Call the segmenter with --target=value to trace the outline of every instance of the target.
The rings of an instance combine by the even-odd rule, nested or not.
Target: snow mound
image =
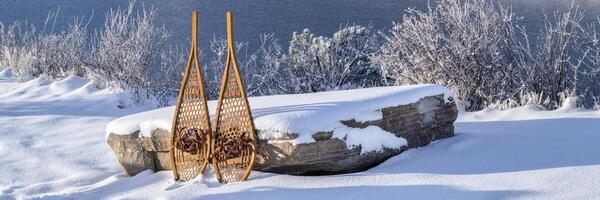
[[[360,146],[361,148],[361,154],[369,152],[378,151],[382,148],[397,148],[408,144],[406,139],[395,136],[394,134],[386,131],[376,126],[369,126],[363,129],[346,127],[341,127],[334,130],[332,138],[344,139],[347,145],[348,149],[352,149],[353,147]]]
[[[69,76],[61,79],[55,80],[45,77],[40,77],[24,82],[18,82],[12,77],[12,69],[8,68],[0,71],[0,97],[2,105],[12,105],[15,109],[11,112],[37,112],[47,114],[53,113],[59,110],[72,115],[96,115],[109,116],[116,115],[113,109],[117,109],[116,114],[138,112],[148,109],[151,105],[131,107],[126,111],[123,109],[118,109],[118,106],[130,102],[129,92],[119,92],[108,89],[99,89],[96,82],[79,76]],[[47,103],[52,103],[54,107],[45,107]]]
[[[354,130],[343,125],[340,121],[354,119],[358,121],[369,121],[381,119],[382,115],[380,109],[393,106],[404,105],[416,102],[420,99],[427,96],[444,95],[444,99],[451,97],[450,89],[437,85],[429,84],[427,85],[416,85],[389,87],[385,87],[290,95],[280,95],[248,98],[252,109],[255,126],[258,130],[270,130],[260,132],[258,136],[261,139],[281,138],[284,134],[298,134],[297,138],[285,141],[294,144],[315,142],[311,134],[323,131],[334,131],[333,137],[346,140],[348,145],[361,145],[365,151],[369,151],[387,147],[406,145],[406,140],[396,137],[390,133],[375,127]],[[168,107],[123,117],[109,123],[106,129],[107,138],[110,133],[125,135],[139,132],[139,136],[144,137],[151,136],[151,131],[158,128],[167,130],[171,130],[174,107]],[[213,115],[216,108],[216,101],[208,101],[209,110]],[[360,130],[364,135],[357,134]]]
[[[94,82],[84,78],[76,76],[69,76],[63,79],[54,81],[44,77],[40,77],[20,84],[1,95],[5,97],[11,97],[11,99],[26,99],[49,100],[64,100],[68,99],[93,97],[92,95],[98,91]],[[103,92],[103,97],[110,92]]]
[[[13,76],[12,69],[13,68],[6,68],[0,71],[0,77],[7,78],[11,78]]]
[[[529,120],[550,119],[573,118],[600,118],[600,112],[592,110],[588,110],[574,107],[576,100],[575,98],[568,98],[565,104],[556,110],[542,110],[533,105],[518,107],[505,110],[501,110],[497,107],[488,108],[481,111],[473,112],[463,112],[459,113],[459,120],[465,122],[472,122],[476,121],[480,122],[485,121],[518,121]]]

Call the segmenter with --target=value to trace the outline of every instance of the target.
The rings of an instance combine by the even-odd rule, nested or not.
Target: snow
[[[138,132],[140,137],[152,137],[152,130],[156,129],[160,129],[171,130],[172,126],[173,108],[168,110],[163,108],[147,112],[132,115],[123,117],[109,123],[106,128],[106,137],[108,138],[109,134],[112,133],[124,135],[127,135]],[[171,120],[167,120],[170,116]]]
[[[461,113],[455,125],[456,136],[435,142],[423,148],[412,149],[390,159],[382,164],[364,172],[330,176],[295,176],[253,172],[246,182],[222,184],[216,182],[211,168],[193,181],[183,183],[172,181],[172,171],[154,173],[147,171],[132,177],[124,176],[121,168],[105,141],[104,127],[112,120],[147,108],[118,109],[115,102],[124,100],[122,95],[87,87],[89,83],[77,78],[71,78],[64,83],[71,86],[51,89],[50,85],[57,81],[37,80],[17,84],[3,72],[0,79],[0,199],[262,199],[396,199],[400,198],[421,199],[517,199],[600,199],[600,150],[597,143],[600,139],[600,112],[571,109],[564,109],[557,111],[542,111],[528,107],[519,108],[503,111],[492,109],[474,113]]]
[[[395,134],[388,132],[376,126],[369,126],[363,129],[357,128],[352,128],[344,126],[339,126],[341,127],[335,129],[333,132],[332,138],[337,138],[345,141],[349,150],[354,147],[359,146],[361,147],[361,154],[370,152],[375,151],[379,151],[383,148],[395,149],[396,148],[407,145],[407,139],[396,137]]]
[[[0,199],[18,198],[51,192],[59,188],[63,190],[85,184],[90,184],[120,172],[119,166],[104,140],[104,131],[105,125],[117,116],[129,114],[137,109],[124,110],[116,109],[116,102],[124,98],[123,94],[113,94],[109,91],[97,89],[94,83],[79,77],[72,76],[58,81],[52,81],[44,78],[40,78],[22,83],[16,83],[12,77],[10,69],[4,69],[0,75]],[[110,173],[96,173],[105,171]]]
[[[0,77],[8,78],[9,79],[13,79],[11,78],[13,74],[12,72],[12,68],[4,68],[6,69],[2,69],[0,72]]]
[[[335,131],[334,138],[344,139],[348,136],[356,139],[359,132],[367,131],[370,139],[363,139],[353,140],[351,145],[360,145],[369,150],[377,150],[393,147],[389,145],[406,144],[404,139],[395,137],[393,134],[374,127],[370,127],[363,130],[357,128],[352,129],[345,126],[339,121],[354,119],[360,122],[382,119],[381,109],[386,107],[402,105],[413,103],[426,96],[439,95],[444,95],[444,99],[451,97],[451,93],[447,88],[437,85],[412,85],[408,86],[385,87],[292,95],[280,95],[249,98],[256,129],[269,131],[260,131],[258,137],[262,139],[274,139],[281,138],[283,134],[290,133],[298,134],[297,138],[285,141],[294,144],[316,142],[311,136],[318,132]],[[151,131],[156,128],[171,130],[174,107],[160,109],[123,117],[108,124],[106,131],[107,136],[111,133],[126,135],[139,132],[142,137],[151,136]],[[208,101],[209,112],[214,114],[216,107],[216,101]],[[345,131],[351,132],[356,134],[340,134]],[[372,142],[387,142],[385,144]],[[381,138],[370,138],[377,136]]]
[[[575,108],[575,99],[571,98],[568,98],[564,106],[552,111],[543,111],[536,107],[531,105],[515,108],[509,110],[501,111],[496,107],[486,109],[482,111],[469,113],[460,113],[459,115],[461,120],[467,122],[496,121],[520,121],[534,119],[550,119],[573,118],[595,118],[600,117],[600,113],[597,111]]]

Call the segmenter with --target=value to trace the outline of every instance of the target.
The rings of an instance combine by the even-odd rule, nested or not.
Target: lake
[[[371,25],[376,28],[383,29],[391,27],[393,21],[400,21],[405,9],[409,8],[426,9],[427,0],[331,0],[327,1],[319,0],[256,0],[230,1],[194,0],[150,0],[146,1],[138,1],[137,5],[152,6],[158,9],[158,22],[165,25],[172,33],[171,43],[187,45],[189,41],[191,9],[196,9],[200,11],[199,25],[200,47],[214,37],[225,37],[225,11],[234,11],[235,36],[237,40],[250,42],[251,47],[259,42],[260,33],[274,33],[279,39],[281,44],[286,48],[293,31],[299,32],[308,27],[316,35],[331,36],[341,25],[348,24]],[[6,24],[16,20],[27,21],[40,26],[50,11],[55,11],[60,8],[60,17],[57,21],[57,29],[65,28],[67,23],[72,21],[74,16],[91,16],[91,22],[89,26],[92,30],[102,26],[104,13],[111,8],[126,7],[128,1],[104,0],[1,0],[0,5],[0,21]],[[514,8],[518,15],[525,16],[522,22],[531,31],[537,30],[543,26],[542,21],[544,17],[543,12],[549,13],[557,9],[569,9],[571,0],[501,0],[501,2]],[[586,9],[587,16],[585,21],[589,22],[597,17],[600,12],[600,1],[592,0],[579,0],[575,3]]]

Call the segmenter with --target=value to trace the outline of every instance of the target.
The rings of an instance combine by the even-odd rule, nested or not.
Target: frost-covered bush
[[[185,52],[174,47],[166,48],[168,33],[164,28],[155,23],[156,9],[149,9],[144,7],[140,9],[134,8],[135,2],[132,1],[126,9],[109,10],[105,15],[105,24],[96,34],[92,44],[88,43],[91,37],[83,23],[83,18],[75,18],[74,22],[68,25],[68,30],[54,32],[54,23],[59,13],[50,13],[42,31],[38,32],[33,26],[29,27],[18,22],[6,27],[0,23],[0,65],[13,67],[14,75],[20,82],[40,76],[44,76],[56,79],[72,75],[85,76],[93,79],[107,87],[117,90],[130,92],[134,103],[143,103],[147,100],[156,100],[159,106],[165,106],[176,95],[181,75],[181,69],[185,64]]]
[[[333,34],[333,43],[335,46],[333,53],[339,61],[339,64],[350,70],[350,72],[346,80],[343,80],[350,82],[354,87],[358,88],[379,86],[382,85],[383,81],[380,68],[372,63],[369,56],[377,52],[380,47],[380,42],[378,34],[374,31],[372,27],[356,26],[357,25],[344,28]]]
[[[209,43],[209,47],[208,51],[212,52],[212,57],[202,66],[203,68],[202,74],[204,77],[205,93],[209,99],[214,99],[218,98],[218,94],[220,89],[221,83],[222,78],[227,55],[227,43],[226,39],[214,37]],[[240,47],[242,45],[237,43],[236,47]],[[203,53],[201,57],[206,57]],[[201,60],[200,62],[205,62]]]
[[[89,71],[94,78],[103,82],[107,86],[119,90],[123,90],[131,92],[134,103],[140,103],[151,98],[152,82],[161,80],[152,80],[151,72],[153,67],[157,67],[161,65],[161,54],[164,48],[169,34],[165,28],[155,23],[156,9],[148,9],[144,7],[139,12],[134,12],[134,4],[131,2],[127,9],[121,9],[111,10],[106,13],[104,27],[101,29],[97,38],[97,43],[89,63]]]
[[[378,45],[377,36],[370,27],[354,26],[350,26],[342,29],[335,33],[333,38],[319,36],[315,36],[307,28],[301,33],[294,33],[290,42],[288,53],[289,64],[294,75],[296,87],[295,93],[313,92],[375,86],[380,85],[381,81],[379,70],[371,63],[369,55],[377,51]]]
[[[236,42],[236,49],[241,72],[249,96],[254,96],[280,94],[292,94],[367,87],[379,86],[383,84],[379,67],[371,63],[369,55],[375,53],[379,46],[378,36],[370,27],[350,26],[342,29],[334,34],[332,38],[315,36],[307,29],[300,33],[293,34],[287,54],[282,49],[273,34],[262,34],[261,43],[257,50],[248,50],[247,44]],[[210,52],[212,56],[209,60],[203,73],[207,77],[206,82],[208,97],[217,98],[222,77],[223,68],[227,54],[227,45],[225,39],[213,39],[210,43]]]
[[[67,30],[57,33],[51,27],[55,26],[50,21],[55,21],[58,15],[57,12],[49,15],[45,22],[44,27],[40,33],[33,26],[29,27],[18,22],[16,22],[4,30],[4,26],[0,25],[0,43],[1,49],[0,64],[6,66],[10,66],[14,68],[14,76],[20,81],[25,81],[42,75],[54,79],[63,78],[69,75],[83,75],[84,71],[82,60],[86,57],[87,30],[82,25],[82,20],[76,18],[73,23],[69,24]]]
[[[178,95],[184,68],[187,63],[187,53],[186,49],[173,47],[160,53],[160,63],[158,67],[153,67],[150,73],[150,89],[151,97],[155,99],[158,107],[165,107],[174,104],[175,97]]]
[[[252,78],[253,85],[247,89],[249,94],[260,96],[261,95],[289,94],[298,93],[300,90],[298,86],[300,85],[299,80],[293,72],[287,56],[279,44],[274,34],[263,34],[261,37],[261,44],[259,49],[253,54],[255,59],[253,63],[257,65],[251,73],[253,73]]]
[[[583,93],[583,99],[586,107],[600,108],[600,30],[600,18],[597,18],[596,23],[590,24],[587,29],[585,38],[586,37],[588,41],[587,45],[589,46],[588,51],[586,51],[586,59],[584,63],[582,73],[590,79],[587,83],[590,87],[588,89],[582,90],[578,90]],[[591,100],[591,104],[587,103],[590,98]]]
[[[515,18],[511,10],[485,1],[477,0],[441,0],[435,6],[423,11],[411,9],[403,18],[403,22],[395,24],[390,32],[384,36],[386,41],[382,46],[380,52],[374,55],[372,59],[380,66],[385,76],[394,80],[396,84],[410,84],[431,83],[440,84],[451,88],[467,110],[477,110],[499,100],[509,98],[519,86],[518,69],[514,62],[515,58],[511,53],[517,40],[514,23]]]
[[[376,52],[378,48],[378,40],[377,35],[370,27],[350,26],[342,29],[334,34],[332,38],[315,36],[307,29],[302,33],[293,33],[287,55],[282,49],[273,34],[262,34],[261,43],[257,50],[249,51],[245,43],[236,43],[237,54],[241,72],[249,96],[254,96],[280,94],[292,94],[367,87],[379,86],[383,84],[379,68],[371,63],[369,55]],[[207,77],[208,93],[209,98],[216,98],[219,88],[227,51],[226,41],[222,39],[214,39],[210,44],[211,57],[204,72]]]
[[[29,28],[27,24],[23,24],[19,22],[14,22],[12,25],[6,26],[0,22],[0,68],[7,67],[13,67],[13,73],[18,80],[28,80],[30,77],[30,68],[34,58],[30,50],[29,45],[30,41],[34,38],[35,32],[35,28]]]
[[[206,90],[205,91],[209,99],[217,99],[220,89],[228,51],[227,39],[214,37],[210,42],[209,49],[212,56],[204,66],[202,71],[204,78]],[[249,51],[247,43],[235,41],[234,44],[238,61],[238,67],[241,73],[246,88],[254,88],[255,80],[256,76],[260,75],[255,73],[263,66],[256,66],[256,58],[254,54]],[[206,57],[203,53],[200,57]],[[249,96],[253,95],[250,91]]]
[[[342,68],[336,64],[336,60],[331,60],[330,53],[332,48],[332,42],[330,38],[314,36],[307,28],[301,33],[293,33],[288,52],[288,58],[290,63],[291,71],[294,75],[295,82],[298,84],[295,93],[315,92],[338,89],[346,89],[351,87],[347,82],[340,82],[349,71]]]
[[[534,103],[545,109],[557,109],[570,97],[577,97],[579,106],[592,107],[599,94],[598,75],[600,68],[600,62],[598,62],[600,47],[598,43],[598,30],[595,23],[586,26],[581,23],[585,15],[577,8],[573,7],[566,11],[557,11],[551,16],[546,16],[545,25],[538,35],[536,42],[530,42],[526,32],[523,32],[528,45],[523,48],[527,50],[523,55],[522,69],[525,76],[524,85],[525,96],[520,99]],[[535,98],[526,98],[531,96]]]
[[[246,43],[238,42],[235,43],[239,67],[247,92],[248,96],[254,96],[297,93],[296,85],[298,85],[297,78],[291,70],[290,65],[286,56],[274,35],[275,34],[263,34],[261,37],[261,45],[257,50],[249,51]],[[219,90],[223,75],[223,72],[227,54],[227,41],[222,38],[218,39],[214,38],[210,43],[210,51],[212,55],[204,69],[203,72],[206,77],[208,96],[213,99],[218,97]]]
[[[530,104],[536,105],[543,109],[556,109],[566,103],[568,99],[578,99],[578,106],[592,107],[598,104],[600,90],[599,77],[600,67],[599,56],[600,49],[597,23],[582,25],[583,13],[574,7],[566,11],[556,11],[553,16],[546,17],[544,28],[531,40],[525,28],[519,25],[514,13],[509,9],[485,0],[440,0],[436,5],[424,11],[408,10],[401,23],[395,24],[391,31],[384,35],[385,41],[378,53],[374,54],[372,59],[380,65],[385,76],[394,80],[398,84],[433,83],[444,85],[451,88],[468,111],[480,110],[492,104],[501,103],[504,108]]]
[[[54,79],[61,78],[71,75],[84,76],[84,65],[83,60],[85,60],[87,55],[87,29],[81,24],[83,23],[82,19],[75,19],[73,23],[71,23],[66,31],[55,33],[51,30],[49,34],[43,33],[37,34],[35,38],[31,41],[30,50],[34,57],[30,72],[33,77],[44,75]]]

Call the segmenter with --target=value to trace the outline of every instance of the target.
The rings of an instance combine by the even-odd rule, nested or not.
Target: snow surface
[[[386,131],[377,126],[369,126],[364,129],[347,127],[343,126],[345,127],[336,128],[333,132],[332,138],[337,138],[342,139],[346,142],[348,149],[352,149],[353,147],[360,146],[361,148],[361,154],[374,151],[379,151],[383,148],[397,148],[408,145],[406,138],[400,138],[396,136],[392,133]]]
[[[435,142],[423,148],[412,149],[390,159],[378,166],[364,172],[343,175],[306,177],[253,172],[247,182],[221,184],[216,182],[211,168],[192,182],[174,182],[171,171],[154,173],[147,171],[132,177],[124,176],[121,168],[105,141],[104,128],[110,121],[143,109],[117,109],[116,104],[123,96],[85,86],[90,82],[74,77],[62,81],[66,87],[50,87],[54,81],[35,80],[17,84],[2,71],[0,78],[0,199],[222,199],[402,199],[600,199],[600,151],[598,144],[600,137],[600,111],[583,111],[570,108],[547,112],[526,107],[503,111],[494,109],[473,113],[461,113],[456,124],[456,136]]]
[[[290,133],[298,134],[297,138],[284,141],[294,144],[316,142],[312,136],[316,132],[334,131],[333,138],[346,140],[348,147],[361,146],[362,153],[407,145],[407,141],[377,127],[357,128],[350,128],[344,125],[339,121],[354,119],[358,121],[369,121],[381,119],[382,115],[380,109],[387,107],[413,103],[426,96],[443,95],[445,99],[451,98],[451,93],[447,88],[437,85],[413,85],[409,86],[385,87],[292,95],[281,95],[249,98],[256,129],[269,131],[260,131],[258,137],[262,139],[281,139],[283,134]],[[167,130],[171,130],[174,107],[159,109],[120,118],[108,124],[106,131],[107,137],[111,133],[126,135],[138,132],[141,137],[150,137],[153,129],[160,128]],[[209,111],[214,114],[216,108],[216,101],[208,101]]]

